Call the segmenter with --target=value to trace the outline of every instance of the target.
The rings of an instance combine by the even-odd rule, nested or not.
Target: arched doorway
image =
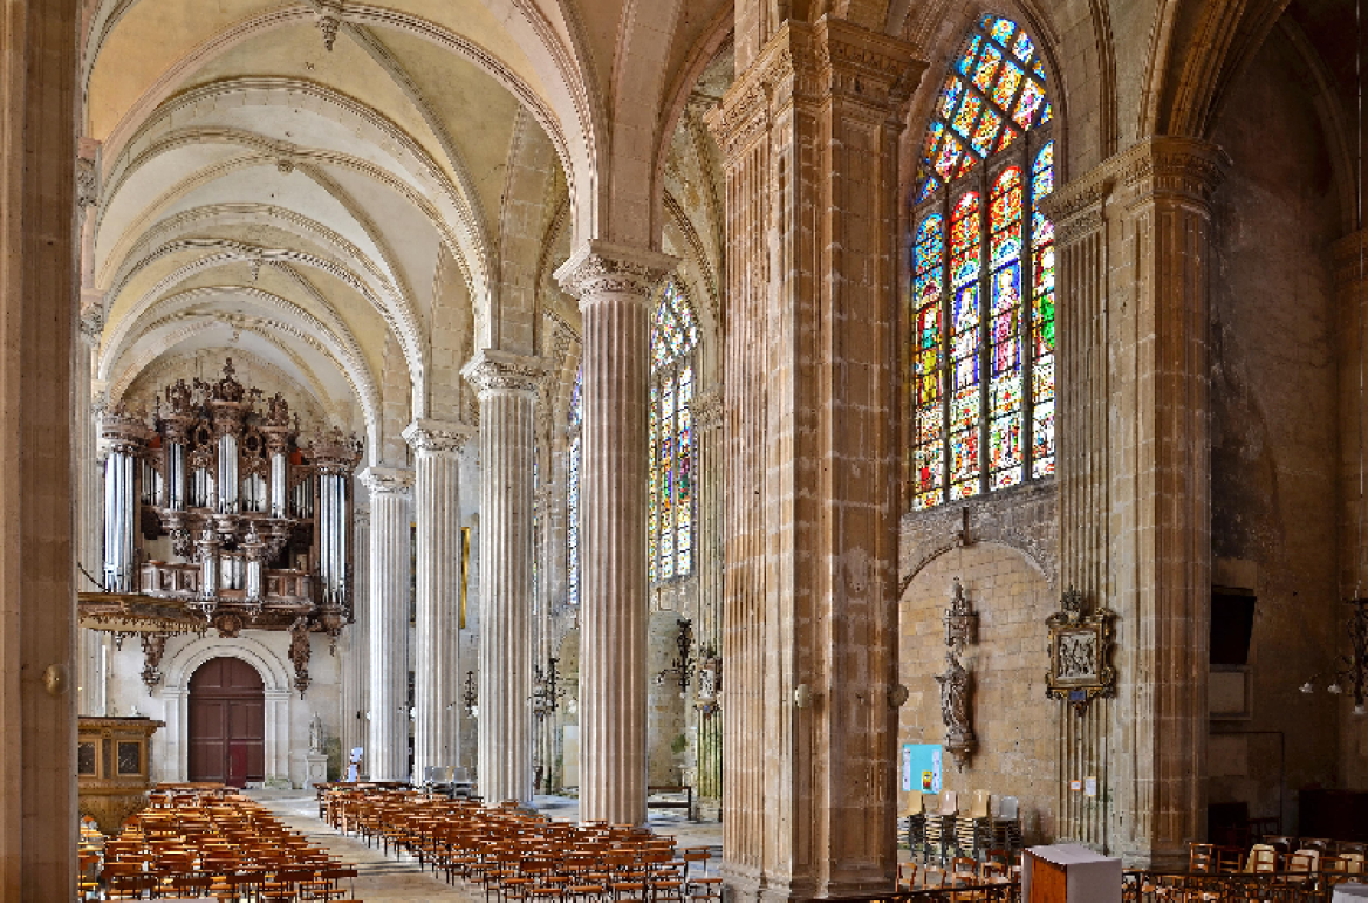
[[[233,787],[244,787],[247,781],[264,781],[265,692],[262,678],[250,664],[237,658],[220,657],[209,660],[196,670],[189,683],[188,728],[188,779],[192,781],[220,781]]]

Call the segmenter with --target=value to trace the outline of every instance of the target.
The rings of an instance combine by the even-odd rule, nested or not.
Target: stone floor
[[[246,791],[247,795],[271,809],[286,826],[305,835],[311,843],[358,870],[353,897],[366,901],[466,901],[472,903],[484,900],[481,892],[447,884],[441,877],[421,868],[415,858],[408,856],[384,856],[379,848],[368,847],[361,839],[340,835],[318,818],[317,802],[311,792],[262,789]],[[717,874],[721,855],[721,825],[717,823],[691,823],[681,815],[651,812],[649,825],[657,834],[677,836],[679,847],[709,847],[713,857],[708,866],[708,874]],[[578,815],[578,800],[556,796],[536,796],[535,807],[556,820],[576,819]]]

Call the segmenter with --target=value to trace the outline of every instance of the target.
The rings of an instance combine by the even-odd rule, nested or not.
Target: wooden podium
[[[1022,903],[1122,903],[1122,866],[1120,860],[1102,856],[1080,845],[1060,844],[1026,849],[1023,859],[1022,888]]]

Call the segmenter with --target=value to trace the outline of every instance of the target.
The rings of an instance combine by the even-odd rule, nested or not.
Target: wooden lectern
[[[1022,895],[1023,903],[1122,903],[1122,869],[1120,860],[1102,856],[1083,846],[1072,844],[1030,847],[1023,856]]]

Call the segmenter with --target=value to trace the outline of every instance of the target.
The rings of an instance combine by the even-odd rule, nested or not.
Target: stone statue
[[[315,714],[310,724],[309,744],[310,752],[315,754],[323,752],[323,723],[320,715]]]
[[[968,692],[969,674],[963,667],[954,651],[947,652],[947,671],[934,677],[940,685],[942,715],[944,724],[947,729],[957,729],[968,731],[969,725]]]
[[[961,772],[977,746],[971,723],[970,707],[971,675],[963,666],[953,648],[947,654],[947,670],[934,677],[940,685],[942,716],[946,733],[945,749],[952,755]]]

